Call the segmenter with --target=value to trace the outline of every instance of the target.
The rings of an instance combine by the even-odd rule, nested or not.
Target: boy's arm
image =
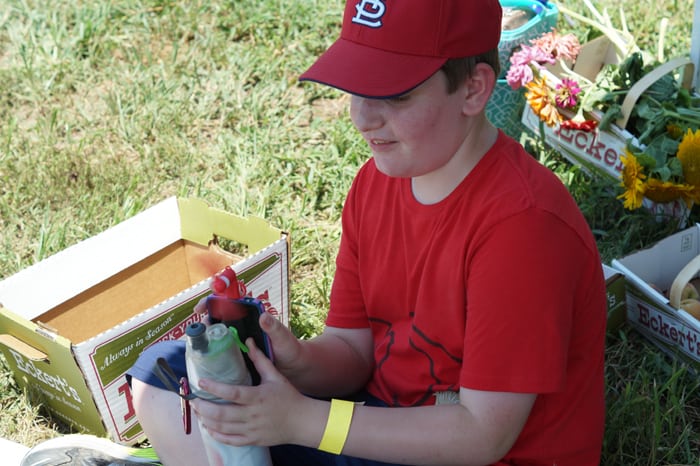
[[[355,406],[346,440],[342,453],[391,463],[437,465],[455,464],[464,465],[492,464],[508,452],[520,433],[528,417],[537,395],[478,391],[461,388],[459,404],[398,408]],[[195,399],[192,404],[200,420],[218,440],[235,445],[273,445],[291,443],[317,448],[320,444],[329,418],[331,402],[302,395],[254,345],[249,353],[262,377],[262,384],[254,387],[230,385],[202,379],[199,386],[211,393],[234,403],[229,405],[215,404]],[[343,329],[340,338],[335,329],[323,334],[308,351],[324,363],[318,365],[336,377],[356,383],[357,378],[345,367],[334,362],[344,358],[366,371],[352,348],[344,339],[347,334]],[[310,382],[313,377],[300,373],[298,379]],[[341,390],[335,385],[328,388],[342,393],[355,390]],[[321,377],[323,384],[328,378]]]
[[[343,453],[393,463],[426,464],[490,464],[503,457],[510,449],[524,426],[536,397],[534,394],[524,394],[480,391],[460,388],[460,403],[456,405],[404,408],[381,408],[356,406]],[[275,366],[302,392],[313,395],[338,397],[358,391],[364,387],[373,369],[372,339],[370,329],[343,329],[327,327],[322,335],[308,341],[300,342],[298,348],[291,350],[296,356],[285,362],[289,367],[281,369],[279,360]],[[292,429],[297,433],[314,437],[294,440],[312,447],[317,447],[328,416],[330,402],[309,399],[305,401],[317,406],[302,410],[307,414],[296,419],[307,425]]]
[[[305,341],[300,341],[285,327],[275,319],[263,314],[260,324],[270,338],[275,356],[275,366],[301,392],[313,396],[325,397],[349,395],[363,389],[371,375],[373,368],[373,346],[370,328],[354,329],[346,329],[326,327],[321,335]]]
[[[356,406],[343,454],[370,458],[391,463],[446,465],[450,464],[469,465],[480,465],[491,464],[502,458],[511,448],[523,428],[537,395],[525,394],[478,391],[461,388],[459,405],[430,406],[407,408],[380,408]]]
[[[536,394],[525,394],[477,391],[461,388],[460,393],[460,403],[452,405],[390,408],[356,405],[354,411],[342,454],[395,464],[432,465],[487,465],[495,463],[506,455],[522,430],[536,398]],[[307,398],[298,406],[297,415],[287,417],[291,424],[280,429],[291,436],[283,439],[282,443],[293,443],[315,448],[319,447],[330,411],[329,401]]]
[[[370,378],[373,368],[372,337],[369,329],[342,329],[326,327],[322,334],[310,340],[301,342],[301,352],[298,362],[303,363],[290,370],[280,369],[299,390],[308,395],[325,397],[350,395],[363,389]]]

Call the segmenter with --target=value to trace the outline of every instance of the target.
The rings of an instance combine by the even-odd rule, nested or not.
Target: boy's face
[[[418,177],[432,172],[444,166],[452,157],[463,143],[467,133],[468,118],[463,113],[466,92],[463,84],[455,93],[447,94],[447,79],[442,71],[438,71],[430,78],[412,91],[399,97],[391,99],[369,99],[352,95],[350,112],[353,123],[367,142],[372,152],[376,165],[381,172],[393,177]]]

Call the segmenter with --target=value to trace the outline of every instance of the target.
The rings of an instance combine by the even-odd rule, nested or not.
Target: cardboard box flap
[[[28,321],[18,318],[8,310],[0,307],[0,347],[11,369],[18,384],[28,390],[31,397],[49,408],[59,419],[87,432],[104,433],[105,429],[83,375],[70,350],[70,341],[60,335],[56,335]],[[60,406],[60,411],[54,410]]]
[[[662,290],[669,289],[675,277],[684,266],[700,253],[700,224],[665,238],[646,250],[644,254],[635,253],[624,258],[614,260],[612,266],[624,272],[627,278],[641,287],[652,285]]]
[[[180,239],[180,222],[176,198],[172,197],[94,236],[84,240],[33,265],[15,274],[0,282],[1,304],[26,319],[33,319],[63,302],[152,254],[154,250],[158,250]],[[33,280],[32,277],[52,277],[52,280]],[[80,271],[76,274],[65,273],[70,270]],[[157,229],[152,225],[159,225]]]
[[[281,237],[281,230],[272,227],[263,219],[256,217],[238,217],[221,210],[209,207],[202,200],[184,199],[178,199],[181,216],[181,230],[182,238],[201,244],[207,244],[212,238],[212,234],[247,244],[250,253],[258,252]]]
[[[573,71],[587,78],[593,82],[605,64],[615,64],[621,62],[621,57],[619,53],[608,37],[604,35],[585,43],[586,46],[581,48],[580,52],[574,65]]]
[[[4,345],[18,353],[19,353],[34,361],[48,361],[49,359],[47,354],[39,350],[10,334],[0,334],[0,344]]]
[[[604,264],[603,263],[603,267],[604,277],[607,282],[610,278],[611,278],[620,273],[619,271],[611,267]]]

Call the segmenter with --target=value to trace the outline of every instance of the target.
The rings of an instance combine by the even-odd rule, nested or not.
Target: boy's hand
[[[302,356],[302,344],[287,327],[271,314],[264,312],[259,316],[259,324],[263,331],[268,335],[274,356],[275,366],[285,376],[294,380],[293,375],[307,369],[306,365],[307,363]],[[207,325],[211,324],[206,303],[207,297],[203,297],[198,302],[193,309],[195,313],[207,315],[204,321]]]
[[[205,314],[207,313],[207,309],[206,302],[207,297],[202,297],[197,303],[192,310],[196,313],[201,314]]]
[[[200,387],[210,393],[233,403],[228,405],[217,404],[198,399],[192,401],[192,405],[200,421],[216,440],[232,445],[252,445],[267,446],[285,443],[302,442],[315,434],[304,433],[303,421],[310,413],[318,411],[317,403],[301,394],[275,367],[256,346],[252,339],[247,339],[246,344],[249,348],[249,355],[261,376],[261,384],[257,386],[234,386],[203,378],[200,382]],[[323,416],[322,410],[318,415]]]
[[[293,334],[290,329],[286,327],[277,319],[269,313],[262,313],[259,318],[260,327],[268,335],[274,356],[275,365],[277,369],[287,376],[297,367],[303,362],[301,355],[302,344]]]

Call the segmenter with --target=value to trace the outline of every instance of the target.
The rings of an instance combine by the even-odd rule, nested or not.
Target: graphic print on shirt
[[[452,380],[446,380],[441,374],[449,373],[458,375],[462,364],[461,356],[451,354],[440,342],[430,338],[412,322],[407,332],[398,331],[390,321],[370,317],[371,326],[384,328],[383,335],[378,336],[378,340],[376,348],[380,348],[380,354],[375,354],[376,362],[374,378],[384,381],[384,386],[390,387],[396,384],[386,380],[387,377],[394,378],[396,374],[416,374],[422,386],[421,393],[416,395],[412,405],[416,406],[430,403],[437,391],[459,391],[458,379]],[[393,406],[399,406],[399,393],[391,393],[386,401]],[[410,361],[410,367],[406,367],[407,361]],[[397,351],[405,353],[398,356]]]

